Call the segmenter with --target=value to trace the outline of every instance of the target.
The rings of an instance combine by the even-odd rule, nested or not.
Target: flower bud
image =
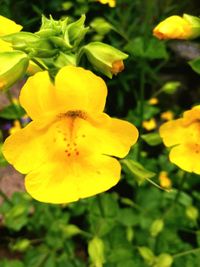
[[[153,31],[153,35],[159,39],[193,39],[199,36],[200,36],[200,19],[197,17],[186,14],[184,14],[183,17],[177,16],[178,15],[171,16],[167,18],[156,26]]]
[[[127,58],[129,56],[128,55],[113,47],[109,45],[99,42],[91,42],[83,48],[85,53],[86,53],[88,59],[93,66],[99,71],[110,78],[112,78],[112,74],[116,75],[124,69],[124,67],[123,60]]]
[[[186,210],[186,214],[188,218],[194,221],[196,221],[199,215],[199,212],[197,208],[193,206],[188,206]]]
[[[150,248],[142,246],[143,247],[138,247],[139,252],[141,256],[145,261],[148,265],[152,265],[153,264],[155,260],[155,256],[151,249]]]
[[[168,81],[170,82],[166,82],[162,87],[160,91],[161,92],[163,92],[167,94],[171,94],[170,95],[175,93],[181,85],[182,84],[178,81]]]
[[[29,60],[26,54],[22,52],[18,51],[10,51],[8,52],[4,52],[0,53],[0,90],[9,88],[10,87],[22,77],[25,73],[28,66]]]
[[[173,258],[170,254],[164,253],[160,254],[156,259],[156,265],[155,263],[154,267],[169,267],[171,266],[173,262]]]
[[[84,24],[86,18],[85,15],[82,15],[80,19],[72,23],[67,26],[67,30],[65,36],[68,35],[68,37],[69,41],[72,46],[78,46],[79,44],[83,39],[89,28],[90,27],[85,27]]]
[[[151,236],[155,237],[163,230],[164,224],[163,220],[162,219],[158,219],[154,221],[151,226],[150,229]]]

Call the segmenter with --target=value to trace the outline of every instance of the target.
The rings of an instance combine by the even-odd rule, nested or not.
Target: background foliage
[[[102,40],[128,53],[129,57],[125,64],[126,70],[111,80],[105,78],[109,89],[108,101],[106,109],[110,115],[125,118],[135,124],[140,130],[141,137],[137,146],[131,152],[128,157],[129,161],[122,160],[123,171],[121,182],[109,192],[74,203],[66,205],[48,205],[34,201],[26,193],[15,193],[10,200],[1,191],[4,201],[0,208],[3,218],[0,225],[0,250],[3,251],[0,267],[80,267],[85,266],[102,267],[144,267],[148,266],[161,267],[192,267],[198,267],[200,260],[200,233],[198,212],[200,207],[199,176],[192,174],[186,174],[168,161],[168,152],[159,139],[157,129],[164,121],[160,115],[165,111],[172,111],[177,117],[186,109],[199,102],[200,92],[200,82],[199,75],[193,71],[187,62],[200,56],[199,42],[178,41],[164,42],[159,41],[152,36],[152,29],[162,19],[173,14],[189,13],[193,15],[199,15],[200,9],[198,1],[180,1],[166,0],[160,1],[130,0],[124,1],[118,0],[116,8],[112,9],[95,1],[78,0],[74,1],[38,1],[30,0],[26,2],[22,1],[4,0],[0,2],[1,14],[14,20],[18,23],[24,25],[24,30],[35,31],[39,28],[41,14],[50,15],[57,19],[68,15],[73,20],[85,13],[87,17],[86,25],[91,25],[88,40]],[[12,104],[0,111],[1,126],[8,122],[12,123],[23,115],[21,108],[16,113],[16,105]],[[165,170],[173,186],[173,190],[162,190],[149,183],[149,178],[159,185],[159,173]],[[142,127],[143,121],[155,119],[157,128],[150,132]],[[179,82],[173,92],[166,89],[166,82]],[[159,101],[157,105],[151,105],[148,100],[156,96]],[[1,141],[7,136],[8,132],[3,129]],[[1,167],[7,164],[1,155],[0,162]],[[136,165],[134,160],[139,161],[141,165]]]

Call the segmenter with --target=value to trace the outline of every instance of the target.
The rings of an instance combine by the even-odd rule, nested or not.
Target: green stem
[[[178,188],[178,190],[175,197],[173,202],[171,206],[166,211],[163,215],[163,218],[167,216],[168,214],[176,205],[182,191],[183,186],[186,180],[187,174],[188,173],[184,172],[182,177],[181,178]]]
[[[181,257],[189,254],[196,253],[200,252],[200,248],[197,248],[193,249],[186,251],[178,253],[172,256],[175,258]]]
[[[141,66],[140,71],[141,69],[140,76],[140,86],[139,103],[139,132],[141,136],[143,130],[142,128],[142,124],[144,117],[144,95],[145,79],[145,72],[143,64],[141,64]],[[138,144],[138,149],[136,158],[138,162],[140,159],[142,147],[142,142],[143,142],[141,138],[140,137]]]
[[[32,61],[37,65],[43,70],[48,70],[46,67],[37,60],[35,58],[31,58],[31,62]]]

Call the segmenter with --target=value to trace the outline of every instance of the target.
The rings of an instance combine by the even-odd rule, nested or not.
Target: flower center
[[[54,135],[54,142],[55,146],[62,150],[62,154],[64,151],[64,157],[71,158],[75,158],[81,154],[80,151],[86,135],[84,131],[84,126],[86,122],[87,116],[87,115],[84,111],[78,110],[73,110],[58,115],[58,119],[56,123],[56,131]]]

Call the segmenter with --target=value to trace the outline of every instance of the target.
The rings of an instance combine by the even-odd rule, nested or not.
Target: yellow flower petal
[[[168,110],[169,111],[166,111],[162,113],[161,112],[160,118],[161,116],[161,119],[168,121],[173,119],[174,117],[174,113],[172,111]]]
[[[158,98],[154,97],[152,98],[147,102],[151,105],[155,105],[159,103],[159,102]]]
[[[19,171],[24,174],[29,172],[42,164],[42,162],[47,161],[49,157],[50,149],[49,151],[48,140],[45,134],[48,134],[47,129],[45,124],[43,124],[43,128],[38,127],[38,123],[34,122],[30,122],[25,128],[19,130],[7,138],[3,146],[3,150],[2,151],[7,160]]]
[[[6,42],[0,39],[0,52],[10,51],[14,50],[12,48],[12,45],[8,42]]]
[[[0,36],[5,35],[6,35],[18,32],[23,28],[22,26],[17,24],[13,21],[7,18],[0,15]]]
[[[104,108],[107,94],[107,88],[105,82],[101,78],[89,71],[79,67],[70,66],[66,66],[59,71],[56,77],[55,82],[57,99],[59,106],[64,107],[68,110],[83,110],[91,112],[102,112]]]
[[[169,156],[170,157],[170,161],[174,163],[182,169],[189,172],[193,172],[197,174],[200,174],[200,163],[199,165],[200,159],[200,142],[199,144],[189,143],[185,143],[187,144],[182,144],[177,146],[173,148],[172,149]]]
[[[67,165],[65,161],[55,161],[48,164],[43,165],[39,168],[26,176],[25,185],[26,189],[32,197],[38,200],[43,202],[58,203],[66,203],[75,201],[79,199],[91,196],[109,189],[113,186],[119,181],[120,177],[120,173],[121,167],[117,160],[104,155],[96,157],[94,156],[82,158],[82,161],[74,161]]]
[[[104,113],[95,116],[90,120],[89,120],[93,127],[94,128],[88,128],[88,132],[91,136],[90,140],[96,140],[98,148],[103,154],[110,155],[122,158],[126,156],[130,149],[131,145],[135,144],[138,138],[138,131],[135,126],[128,122],[123,120],[111,118]]]
[[[55,89],[51,82],[47,71],[42,71],[44,72],[39,72],[34,75],[35,76],[30,77],[22,88],[19,100],[20,100],[20,103],[27,112],[29,116],[33,119],[38,119],[47,114],[55,110],[57,105],[55,97]]]
[[[45,71],[36,73],[35,75],[29,78],[24,86],[21,91],[20,98],[20,102],[29,115],[32,119],[36,119],[53,112],[56,113],[64,112],[68,110],[83,110],[91,112],[99,112],[103,111],[107,94],[107,89],[106,85],[102,79],[91,72],[81,68],[70,66],[68,66],[61,69],[58,73],[56,77],[55,86],[53,86],[48,74],[49,73]]]
[[[116,5],[116,0],[96,0],[102,4],[107,4],[111,7],[115,7]]]
[[[171,16],[161,22],[154,28],[153,33],[154,36],[160,39],[186,39],[190,37],[192,33],[192,29],[190,23],[183,18],[175,15],[176,16]]]
[[[152,118],[149,120],[143,121],[142,125],[143,127],[144,128],[149,131],[150,131],[156,128],[157,124],[156,125],[156,120],[153,118]]]

